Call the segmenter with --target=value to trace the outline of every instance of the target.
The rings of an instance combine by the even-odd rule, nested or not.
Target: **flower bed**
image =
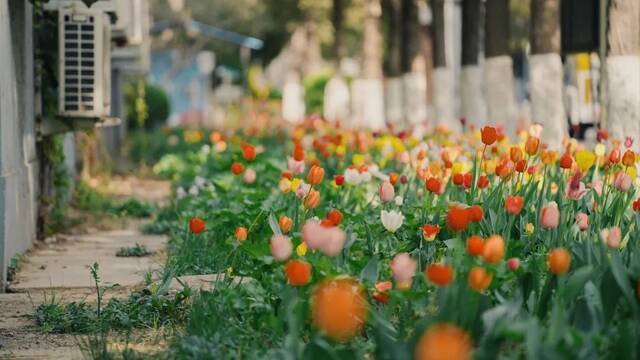
[[[594,150],[570,140],[563,151],[548,150],[538,139],[539,128],[520,134],[513,144],[493,126],[455,136],[440,129],[421,139],[405,134],[351,132],[319,122],[310,122],[287,133],[276,130],[258,135],[178,132],[191,145],[162,158],[155,169],[175,179],[176,198],[151,227],[167,230],[172,235],[167,266],[178,274],[226,273],[228,278],[195,298],[184,333],[171,347],[176,356],[195,357],[362,358],[424,359],[511,358],[634,358],[638,356],[640,251],[637,242],[640,201],[636,201],[636,156],[629,143],[610,142],[602,131]],[[256,280],[239,285],[230,280],[237,275]]]

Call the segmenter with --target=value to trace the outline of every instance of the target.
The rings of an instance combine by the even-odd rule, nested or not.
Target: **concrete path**
[[[9,292],[26,292],[39,289],[80,288],[92,287],[92,282],[89,267],[97,262],[102,286],[108,286],[117,284],[121,286],[132,286],[140,283],[143,279],[146,272],[157,270],[161,268],[163,264],[162,254],[166,241],[165,236],[149,235],[144,235],[135,230],[117,230],[84,235],[73,236],[60,243],[45,244],[31,252],[17,274],[16,279],[9,287]],[[156,255],[148,257],[115,257],[116,252],[121,248],[133,246],[136,244],[143,245]]]
[[[82,355],[79,350],[76,336],[67,334],[45,334],[40,331],[31,316],[38,305],[50,301],[52,296],[64,302],[84,300],[95,301],[95,293],[89,268],[93,263],[98,262],[101,286],[120,285],[106,293],[106,299],[117,296],[126,296],[129,292],[142,283],[146,272],[158,270],[163,266],[166,240],[165,236],[144,235],[136,230],[117,230],[69,237],[62,241],[50,244],[42,244],[28,253],[7,294],[0,294],[0,359],[81,359]],[[155,254],[148,257],[116,257],[115,254],[120,247],[132,246],[136,244],[144,245]]]

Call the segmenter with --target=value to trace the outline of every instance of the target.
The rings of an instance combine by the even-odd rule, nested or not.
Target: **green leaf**
[[[564,289],[564,298],[568,300],[574,299],[581,291],[584,287],[585,283],[590,279],[592,275],[594,270],[592,266],[587,265],[587,266],[582,267],[572,273],[566,281],[566,286]]]
[[[278,221],[273,213],[270,213],[268,219],[269,225],[274,235],[282,235],[281,229],[280,229]]]
[[[372,256],[367,264],[361,272],[360,277],[361,280],[366,283],[374,284],[377,282],[379,269],[379,262],[377,256]]]
[[[637,305],[633,290],[630,285],[628,276],[625,268],[622,262],[619,252],[616,251],[611,255],[610,260],[611,268],[613,276],[621,290],[624,296],[629,303],[636,317],[638,313]]]

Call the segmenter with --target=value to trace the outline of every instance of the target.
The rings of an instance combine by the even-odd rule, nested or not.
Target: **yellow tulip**
[[[582,171],[586,171],[593,166],[594,163],[596,159],[596,155],[594,153],[589,151],[582,150],[576,152],[576,162],[578,166]]]
[[[307,254],[308,248],[305,242],[301,242],[296,248],[296,254],[300,257],[301,257]]]

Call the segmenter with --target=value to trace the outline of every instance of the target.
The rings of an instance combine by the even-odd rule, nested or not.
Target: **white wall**
[[[0,293],[5,289],[6,269],[12,257],[28,249],[36,236],[37,194],[38,184],[37,179],[38,165],[36,147],[34,105],[32,22],[32,7],[28,1],[0,0],[0,68]]]

